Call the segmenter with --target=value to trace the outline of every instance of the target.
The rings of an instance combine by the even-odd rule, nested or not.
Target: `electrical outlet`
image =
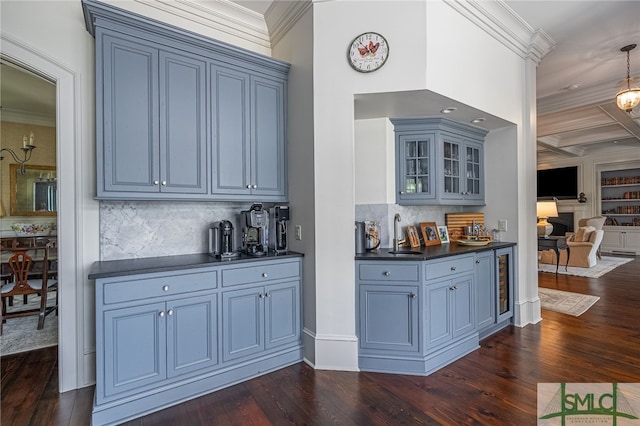
[[[302,240],[302,230],[301,225],[296,225],[295,228],[295,239],[298,240]]]
[[[504,232],[508,231],[507,230],[507,220],[498,220],[498,230]]]

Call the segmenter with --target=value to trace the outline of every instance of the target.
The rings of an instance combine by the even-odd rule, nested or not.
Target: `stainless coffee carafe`
[[[290,219],[290,211],[288,206],[275,206],[270,209],[270,222],[269,231],[270,229],[269,244],[270,248],[277,254],[283,254],[288,252],[288,222]]]

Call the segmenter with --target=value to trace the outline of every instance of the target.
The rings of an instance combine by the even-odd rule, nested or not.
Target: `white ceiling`
[[[538,161],[560,157],[591,155],[616,147],[640,146],[640,106],[629,115],[617,109],[614,98],[626,78],[626,55],[619,51],[621,47],[633,43],[640,45],[640,0],[630,1],[593,0],[587,1],[515,1],[504,2],[535,29],[541,29],[555,41],[555,48],[542,59],[537,72],[538,124]],[[37,76],[25,75],[4,64],[0,67],[0,103],[4,117],[7,111],[32,111],[38,114],[50,114],[55,118],[55,92],[47,82]],[[440,109],[454,101],[428,91],[416,91],[399,94],[379,94],[356,97],[356,118],[362,118],[386,115],[392,117],[428,115],[439,114]],[[505,122],[468,106],[458,104],[455,120],[466,121],[481,116],[487,119],[478,126],[490,129],[503,127]],[[233,2],[263,16],[273,2],[268,0],[234,0]],[[640,46],[631,52],[631,74],[636,84],[640,84]],[[190,0],[206,4],[212,0]]]

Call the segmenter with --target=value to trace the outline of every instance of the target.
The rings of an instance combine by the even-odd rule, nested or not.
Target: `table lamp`
[[[537,204],[537,215],[538,219],[537,228],[538,237],[542,237],[547,238],[552,233],[553,229],[553,225],[546,220],[550,217],[558,217],[558,213],[557,206],[555,201],[538,201]]]

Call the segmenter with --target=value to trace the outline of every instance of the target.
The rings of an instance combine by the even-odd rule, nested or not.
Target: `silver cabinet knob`
[[[265,295],[267,298],[271,297],[271,295],[268,291]]]
[[[403,195],[406,193],[404,191],[400,191],[400,194]]]
[[[174,312],[173,311],[171,308],[167,313],[169,316],[172,316]]]
[[[414,299],[418,296],[414,293],[411,293],[410,296],[413,300]]]
[[[164,311],[160,311],[159,314],[160,317],[164,317],[165,316],[165,312]]]
[[[159,185],[159,181],[158,180],[154,180],[153,184],[155,185]]]
[[[455,271],[456,269],[455,265],[454,267],[453,265],[450,269],[452,270],[450,271]]]
[[[265,295],[263,294],[259,294],[258,298],[259,297],[261,299],[265,298]]]
[[[162,186],[166,186],[167,185],[167,181],[165,180],[164,179],[161,183]]]
[[[480,260],[478,259],[476,259],[475,263],[478,264],[480,263]]]
[[[251,189],[251,185],[249,184],[247,184],[246,187],[247,189]]]
[[[265,278],[269,277],[267,276],[269,275],[265,272],[266,273],[262,273],[262,277]]]
[[[167,291],[169,290],[169,286],[168,285],[164,285],[162,288],[162,290],[166,292]]]
[[[257,185],[255,184],[253,184],[252,187],[252,189],[257,189]]]
[[[391,273],[390,271],[386,271],[385,270],[384,275],[388,277],[389,275],[390,277]]]

